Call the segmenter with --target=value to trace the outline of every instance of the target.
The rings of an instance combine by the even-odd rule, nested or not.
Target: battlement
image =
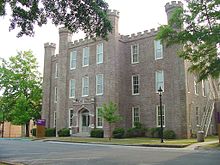
[[[72,34],[72,32],[70,32],[66,27],[63,27],[59,28],[59,33],[71,33]]]
[[[150,31],[146,30],[143,32],[139,32],[135,34],[136,33],[134,33],[130,35],[120,35],[120,39],[123,41],[126,41],[137,40],[141,38],[150,37],[156,35],[156,33],[157,33],[159,29],[158,28],[156,29],[150,29]]]
[[[44,44],[45,49],[47,47],[51,47],[56,48],[56,44],[54,43],[50,43],[48,42]]]
[[[179,7],[183,7],[183,3],[180,1],[173,1],[166,3],[165,8],[166,13],[167,11],[172,9],[173,8]]]
[[[119,14],[120,12],[116,10],[108,10],[107,12],[109,16],[115,16],[119,17]]]
[[[69,42],[69,47],[75,46],[79,46],[94,42],[95,40],[99,40],[98,39],[90,38],[83,38],[85,39],[74,40],[73,42]]]

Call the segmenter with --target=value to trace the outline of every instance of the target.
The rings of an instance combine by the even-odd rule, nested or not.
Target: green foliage
[[[45,136],[48,137],[55,137],[56,135],[56,128],[46,128],[45,131]]]
[[[43,26],[41,25],[47,24],[48,20],[51,20],[53,24],[57,25],[63,25],[73,32],[80,30],[84,31],[86,34],[92,38],[97,36],[98,37],[106,38],[108,33],[111,32],[112,28],[110,21],[107,15],[108,5],[104,0],[94,0],[68,1],[59,0],[55,1],[41,0],[36,0],[32,1],[28,0],[17,1],[11,0],[1,1],[0,6],[0,16],[5,16],[7,13],[6,6],[10,7],[12,11],[10,22],[10,31],[16,28],[20,28],[20,32],[16,36],[20,37],[24,35],[28,35],[33,36],[34,34],[34,25]]]
[[[36,128],[33,128],[31,131],[32,136],[35,136],[36,138]]]
[[[90,133],[91,138],[92,137],[99,138],[103,138],[104,137],[104,133],[103,129],[95,128],[96,129],[92,129]]]
[[[0,106],[2,111],[4,111],[4,116],[5,120],[9,121],[16,125],[21,125],[26,124],[27,127],[31,119],[35,120],[40,118],[42,91],[41,85],[42,79],[38,70],[36,59],[33,55],[31,51],[26,51],[22,52],[18,52],[18,55],[14,56],[9,59],[9,62],[5,62],[3,66],[0,69],[0,90],[4,91],[0,102]]]
[[[117,105],[112,102],[111,102],[107,105],[108,104],[103,104],[102,108],[100,108],[100,114],[109,125],[109,140],[111,140],[112,134],[112,124],[117,122],[121,120],[121,117],[118,113],[117,115],[118,108],[117,110]]]
[[[123,138],[125,134],[125,129],[123,128],[115,128],[113,132],[113,137],[116,138]]]
[[[219,40],[220,32],[220,23],[219,25],[220,18],[220,14],[219,10],[220,2],[219,0],[205,0],[201,1],[197,0],[188,0],[187,2],[188,8],[185,10],[178,8],[173,14],[168,24],[160,27],[160,31],[158,32],[157,39],[159,39],[168,46],[175,44],[183,45],[183,49],[178,54],[184,59],[190,61],[192,65],[189,69],[192,72],[196,73],[198,76],[198,82],[209,77],[216,78],[220,77],[220,38]],[[184,28],[182,27],[184,23]]]
[[[156,128],[151,128],[149,129],[149,133],[150,137],[156,138],[160,137],[160,128],[158,127]]]
[[[166,139],[175,139],[176,137],[176,135],[174,131],[172,130],[165,130],[163,133],[163,137]]]
[[[61,137],[69,137],[70,136],[70,132],[69,128],[63,128],[58,131],[58,136]]]

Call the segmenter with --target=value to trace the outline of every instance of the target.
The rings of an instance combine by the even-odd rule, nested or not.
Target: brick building
[[[56,44],[48,43],[44,44],[45,50],[43,88],[43,108],[42,118],[46,120],[47,127],[56,127],[58,130],[62,128],[71,128],[72,134],[81,133],[87,133],[94,127],[107,129],[107,124],[102,120],[98,114],[98,109],[102,104],[112,101],[117,104],[120,113],[123,118],[117,125],[121,127],[128,128],[132,127],[136,121],[141,122],[147,128],[160,127],[159,100],[157,89],[160,87],[164,90],[162,98],[163,104],[163,112],[164,128],[174,130],[178,137],[190,137],[192,133],[197,131],[206,108],[210,89],[208,81],[197,83],[195,76],[186,72],[190,64],[177,56],[177,52],[182,46],[176,45],[167,48],[154,38],[157,33],[157,29],[153,29],[128,36],[120,35],[118,31],[119,11],[109,11],[109,17],[114,28],[107,41],[100,39],[86,39],[72,42],[72,34],[64,28],[59,28],[59,54],[55,55]],[[166,4],[165,9],[169,21],[173,10],[177,7],[184,5],[180,2],[172,2]]]

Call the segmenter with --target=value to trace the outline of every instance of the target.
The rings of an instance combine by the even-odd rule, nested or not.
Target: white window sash
[[[82,96],[88,96],[89,94],[89,77],[83,77],[82,80]]]
[[[73,116],[74,112],[73,109],[69,109],[69,127],[70,129],[73,125]]]
[[[99,128],[103,128],[104,119],[100,117],[99,114],[99,109],[102,107],[97,107],[96,110],[96,127]],[[99,125],[99,119],[101,118],[101,125]]]
[[[140,87],[140,79],[139,75],[132,75],[132,95],[139,95]],[[134,77],[137,77],[138,84],[134,84]],[[135,88],[134,86],[138,86],[138,93],[134,93],[135,91],[134,92]]]
[[[138,123],[139,121],[140,123],[140,107],[139,106],[137,107],[132,107],[132,127],[136,126],[134,125],[136,121],[135,122],[135,117],[138,117],[139,119]],[[138,116],[135,116],[135,109],[139,110],[138,111]]]
[[[103,83],[104,85],[103,81],[104,77],[103,79],[103,74],[100,74],[96,75],[96,95],[103,95]]]
[[[161,40],[154,40],[154,48],[155,60],[162,59],[163,59],[163,47],[160,41]]]
[[[155,88],[156,92],[157,93],[158,93],[158,89],[161,87],[163,90],[164,92],[164,71],[163,70],[159,70],[155,72],[155,86],[156,90]],[[160,82],[159,79],[160,75],[162,78],[162,79]]]
[[[103,43],[101,43],[97,45],[96,50],[96,63],[99,64],[103,63]]]
[[[76,69],[76,61],[77,55],[77,51],[72,51],[70,54],[70,69]]]
[[[75,98],[75,79],[71,79],[69,82],[69,98]],[[73,92],[72,93],[72,91],[73,91]]]
[[[82,66],[84,67],[89,65],[89,47],[84,47],[83,50],[83,59],[82,64],[83,62]]]
[[[54,90],[54,102],[57,103],[57,99],[58,95],[57,87],[55,87]]]
[[[137,44],[133,45],[131,45],[131,63],[134,64],[139,63],[139,45]],[[137,61],[134,61],[134,55],[135,53],[137,57]],[[134,52],[134,47],[136,47],[136,52]]]
[[[55,66],[55,78],[58,78],[58,63],[56,63]]]
[[[157,105],[156,108],[156,123],[157,127],[158,127],[162,126],[160,125],[160,121],[159,117],[161,117],[160,114],[160,105]],[[165,114],[166,114],[165,106],[163,103],[162,107],[162,111],[163,123],[163,127],[165,127],[166,123],[166,118]]]

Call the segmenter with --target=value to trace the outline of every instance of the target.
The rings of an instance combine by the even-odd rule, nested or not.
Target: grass
[[[211,150],[210,149],[220,150],[220,143],[214,143],[212,144],[207,145],[200,147],[203,149]]]

